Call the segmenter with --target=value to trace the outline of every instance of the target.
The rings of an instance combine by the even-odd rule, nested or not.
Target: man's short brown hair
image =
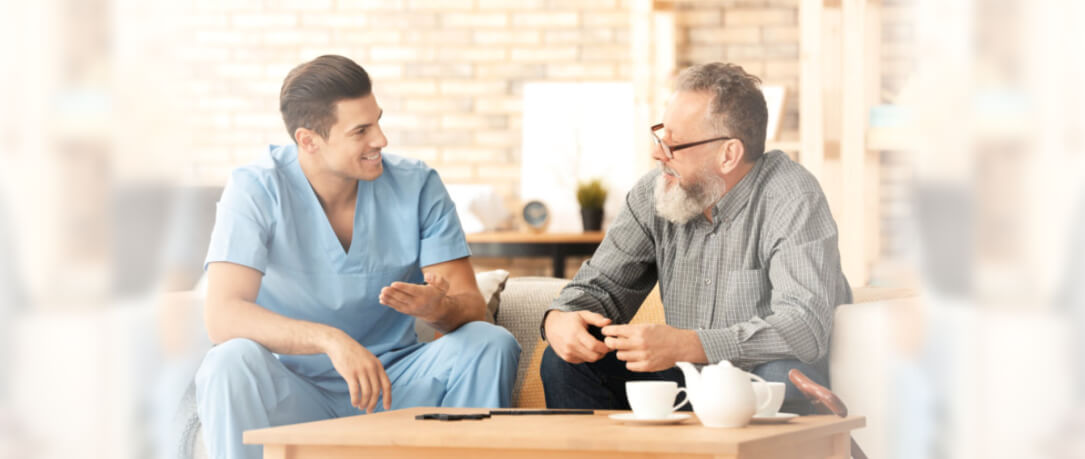
[[[341,100],[352,99],[368,96],[372,91],[371,79],[363,68],[348,58],[336,55],[324,55],[298,66],[291,70],[285,79],[280,94],[280,110],[289,135],[293,139],[298,128],[306,128],[315,132],[323,138],[327,140],[330,129],[337,121],[335,104]]]
[[[707,121],[722,135],[729,135],[739,139],[745,147],[744,160],[752,162],[764,154],[768,114],[766,102],[760,88],[760,79],[744,71],[740,66],[727,63],[709,63],[688,68],[681,72],[677,78],[677,89],[684,91],[707,91],[714,95],[710,106],[711,118]]]

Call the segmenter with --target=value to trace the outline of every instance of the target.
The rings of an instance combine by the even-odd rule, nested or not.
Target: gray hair
[[[710,106],[709,124],[721,134],[728,133],[741,141],[745,148],[744,160],[752,162],[759,158],[764,152],[767,126],[767,105],[759,86],[761,82],[759,78],[748,73],[738,65],[717,62],[688,67],[677,76],[676,90],[697,92],[706,91],[713,93],[713,99]]]

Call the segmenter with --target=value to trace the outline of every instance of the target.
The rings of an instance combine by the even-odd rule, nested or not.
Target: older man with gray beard
[[[685,384],[675,362],[716,363],[725,360],[770,380],[789,383],[782,412],[808,413],[809,405],[787,379],[787,371],[796,367],[821,384],[828,386],[828,350],[834,307],[851,301],[851,291],[841,269],[836,226],[819,183],[811,174],[780,151],[763,152],[768,110],[757,79],[736,65],[716,63],[691,67],[680,74],[661,123],[650,128],[654,157],[661,167],[642,178],[626,196],[626,203],[593,257],[585,263],[544,315],[541,330],[550,345],[543,356],[541,370],[548,408],[629,409],[625,392],[626,380],[667,380]],[[628,324],[657,281],[664,307],[666,324]]]

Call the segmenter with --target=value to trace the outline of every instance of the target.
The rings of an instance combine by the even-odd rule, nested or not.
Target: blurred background
[[[1085,457],[1085,86],[1085,3],[1068,0],[261,0],[138,1],[134,0],[10,0],[0,4],[0,370],[0,458],[171,457],[177,404],[208,346],[197,295],[215,204],[230,170],[266,154],[268,145],[290,142],[278,112],[278,91],[289,68],[325,53],[348,56],[370,71],[391,153],[420,159],[439,170],[470,233],[523,231],[522,205],[540,199],[551,211],[551,232],[580,232],[576,184],[600,177],[609,189],[605,221],[612,220],[634,180],[651,169],[647,127],[659,120],[674,74],[691,64],[732,61],[763,80],[773,119],[767,148],[783,150],[819,177],[837,222],[845,271],[853,286],[905,289],[915,295],[872,320],[869,362],[875,398],[858,403],[872,428],[855,434],[873,458]],[[506,269],[516,276],[553,274],[547,257],[473,258],[477,270]],[[571,278],[584,258],[573,256],[564,274]]]

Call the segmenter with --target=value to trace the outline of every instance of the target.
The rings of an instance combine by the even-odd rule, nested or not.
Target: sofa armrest
[[[501,296],[500,306],[495,322],[510,331],[522,348],[512,402],[514,407],[545,407],[545,402],[538,370],[546,343],[541,339],[539,328],[542,317],[552,301],[569,280],[544,277],[518,277],[509,279]]]

